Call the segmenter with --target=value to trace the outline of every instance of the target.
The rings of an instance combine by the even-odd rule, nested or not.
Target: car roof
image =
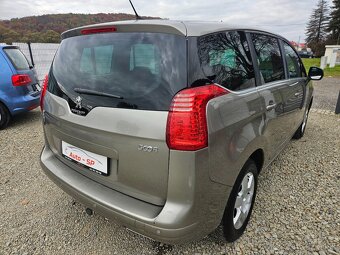
[[[19,47],[18,46],[8,45],[0,45],[0,49],[6,48],[4,49],[8,48],[12,48],[19,49]]]
[[[268,33],[277,36],[281,37],[281,36],[265,31],[255,28],[248,27],[237,25],[228,24],[224,22],[208,21],[184,21],[172,20],[153,19],[149,20],[133,20],[113,22],[103,23],[80,27],[69,30],[61,34],[63,39],[71,36],[80,35],[80,31],[84,29],[91,29],[108,27],[112,26],[116,27],[118,32],[155,32],[175,34],[179,35],[188,36],[200,36],[217,32],[221,31],[232,30],[247,30],[258,31]]]

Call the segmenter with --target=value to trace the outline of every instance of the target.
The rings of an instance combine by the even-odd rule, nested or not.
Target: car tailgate
[[[44,128],[48,145],[55,155],[59,159],[72,170],[77,171],[91,179],[113,189],[128,195],[156,205],[164,205],[167,192],[169,151],[166,143],[165,134],[167,119],[167,112],[161,111],[149,111],[103,107],[97,107],[93,109],[85,116],[76,115],[71,112],[66,100],[47,92],[45,97]],[[104,156],[108,158],[108,175],[106,176],[91,171],[82,165],[70,161],[62,155],[62,141],[81,149]]]

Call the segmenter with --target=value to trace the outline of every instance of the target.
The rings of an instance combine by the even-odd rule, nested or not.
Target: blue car
[[[36,72],[33,66],[31,66],[26,58],[17,46],[0,46],[0,129],[4,129],[8,124],[11,118],[17,114],[27,112],[39,106],[39,103],[41,91]]]

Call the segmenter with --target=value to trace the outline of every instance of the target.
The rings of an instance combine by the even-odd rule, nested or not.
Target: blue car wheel
[[[10,115],[7,109],[4,105],[0,103],[0,130],[6,128],[10,120]]]

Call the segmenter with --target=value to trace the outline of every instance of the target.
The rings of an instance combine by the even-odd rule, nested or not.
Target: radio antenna
[[[129,0],[130,3],[132,7],[136,17],[136,20],[141,20],[142,19],[138,14],[136,11],[134,6],[131,0]]]

